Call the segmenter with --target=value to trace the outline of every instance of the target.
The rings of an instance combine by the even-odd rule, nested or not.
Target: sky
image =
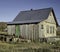
[[[22,11],[33,9],[39,9],[52,7],[54,10],[58,23],[60,24],[60,0],[0,0],[0,22],[8,22],[13,21],[13,20],[21,10]]]

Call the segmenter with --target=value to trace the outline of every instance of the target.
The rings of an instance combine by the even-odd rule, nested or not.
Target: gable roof
[[[35,23],[40,22],[47,19],[49,15],[50,12],[52,11],[53,12],[56,23],[57,23],[57,22],[54,12],[52,8],[46,8],[42,9],[34,10],[22,11],[20,12],[13,21],[14,22],[10,22],[7,24],[20,24],[31,23]]]

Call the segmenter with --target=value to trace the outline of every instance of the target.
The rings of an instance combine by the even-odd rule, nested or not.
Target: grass
[[[0,42],[0,48],[4,48],[5,46],[5,49],[10,47],[17,48],[47,48],[52,46],[54,46],[49,44],[43,43],[33,43],[35,42],[27,43],[15,43],[17,44],[11,43],[11,44],[3,42]]]
[[[47,43],[38,43],[40,42],[34,43],[35,42],[27,43],[10,43],[0,42],[0,52],[21,52],[19,51],[23,52],[20,50],[28,49],[29,48],[36,49],[43,48],[41,49],[46,48],[44,49],[49,48],[50,48],[54,46],[55,45],[51,45]]]

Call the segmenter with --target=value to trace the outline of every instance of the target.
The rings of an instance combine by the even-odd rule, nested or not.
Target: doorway
[[[17,32],[15,32],[17,37],[21,36],[20,35],[20,26],[19,25],[15,25],[16,29],[15,31]]]

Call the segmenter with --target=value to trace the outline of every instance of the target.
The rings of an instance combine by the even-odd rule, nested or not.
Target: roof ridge
[[[51,7],[47,8],[43,8],[39,9],[31,9],[33,10],[29,9],[31,10],[20,11],[21,12],[25,12],[34,11],[43,10],[50,9],[54,9]]]

